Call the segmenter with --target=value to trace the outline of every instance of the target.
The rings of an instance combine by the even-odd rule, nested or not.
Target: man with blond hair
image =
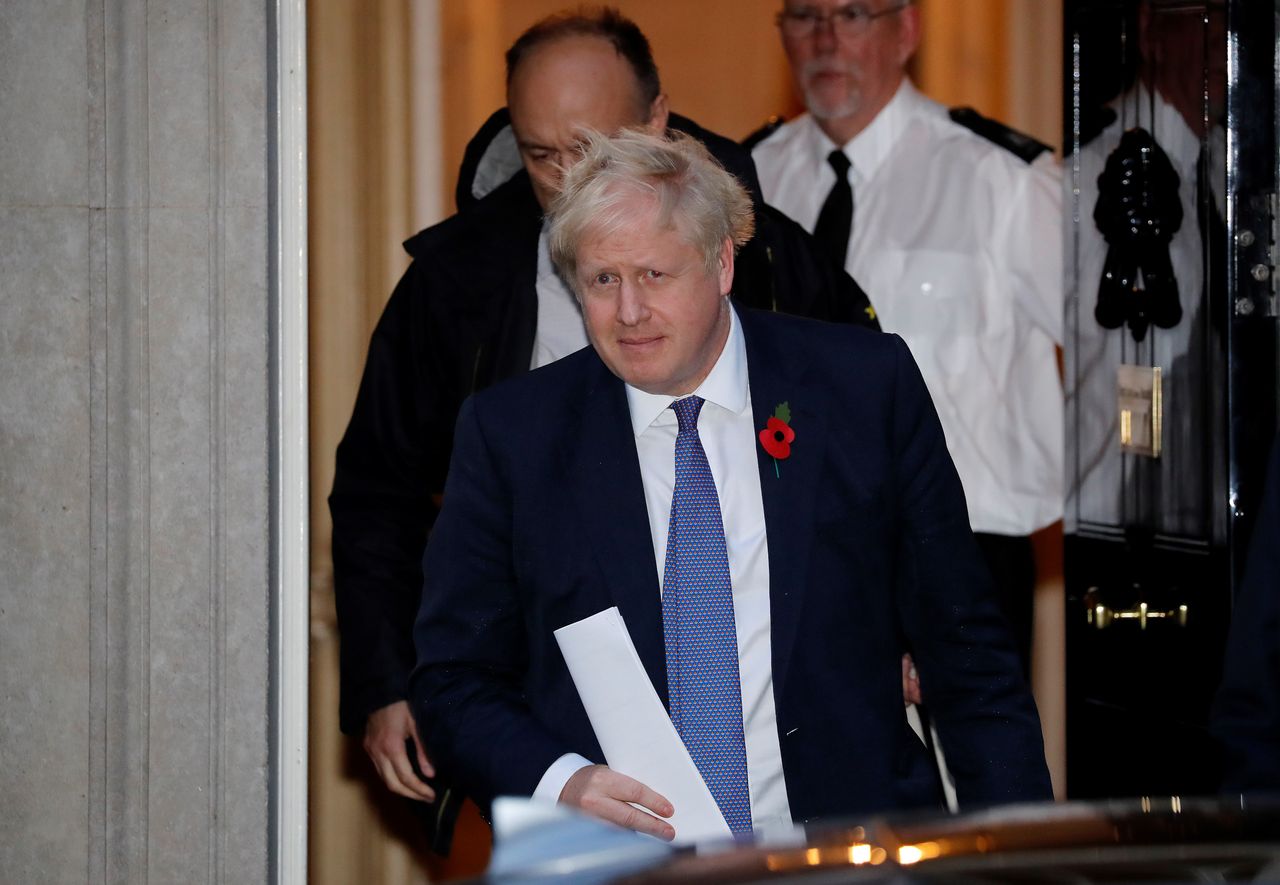
[[[422,551],[435,517],[451,452],[455,420],[464,397],[587,346],[581,311],[549,260],[543,211],[558,187],[559,170],[573,162],[583,125],[607,132],[638,126],[660,134],[671,127],[698,135],[748,185],[756,181],[749,154],[741,147],[671,113],[648,42],[638,26],[612,8],[549,15],[526,30],[507,52],[508,107],[493,116],[470,146],[458,186],[459,213],[405,242],[414,260],[395,289],[372,337],[361,386],[350,423],[338,450],[332,496],[334,580],[341,648],[341,728],[364,739],[364,747],[389,790],[428,803],[438,796],[429,750],[418,737],[405,699],[408,675],[415,659],[410,629],[422,586]],[[740,260],[756,271],[734,294],[739,303],[834,321],[870,322],[865,295],[838,267],[819,256],[806,233],[783,215],[760,205],[760,230],[743,249]],[[430,811],[431,825],[450,819]]]
[[[591,136],[550,207],[550,252],[582,308],[591,348],[472,397],[462,408],[443,506],[428,546],[410,701],[426,740],[465,791],[485,807],[498,795],[531,795],[574,805],[615,823],[670,840],[672,804],[643,782],[608,768],[552,631],[617,606],[641,661],[731,831],[744,832],[774,824],[939,804],[938,785],[925,749],[909,729],[902,702],[900,656],[908,642],[926,685],[963,807],[1050,797],[1037,715],[968,526],[964,498],[927,391],[906,347],[896,337],[731,306],[738,249],[752,234],[750,197],[693,139],[630,131],[613,138]]]

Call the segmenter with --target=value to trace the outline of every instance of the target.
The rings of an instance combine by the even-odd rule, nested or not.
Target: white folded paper
[[[677,843],[686,844],[731,836],[731,832],[656,693],[641,662],[618,609],[613,607],[554,632],[609,767],[640,781],[669,800],[676,811],[669,821],[675,829]]]

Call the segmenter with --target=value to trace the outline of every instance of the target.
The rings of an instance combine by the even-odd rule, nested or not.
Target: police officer
[[[917,92],[904,70],[921,37],[919,11],[909,0],[785,0],[776,19],[795,83],[808,112],[754,140],[753,153],[767,200],[800,222],[872,293],[883,329],[902,335],[920,366],[936,406],[967,497],[971,525],[990,564],[1028,671],[1035,574],[1030,534],[1062,517],[1062,395],[1054,348],[1061,340],[1063,306],[1061,180],[1048,148],[969,111],[949,111]]]

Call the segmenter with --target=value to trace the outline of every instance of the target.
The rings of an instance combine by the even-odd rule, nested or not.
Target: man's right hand
[[[673,806],[666,799],[638,781],[602,765],[591,765],[578,770],[566,783],[559,797],[561,802],[623,827],[670,841],[675,837],[675,829],[660,817],[670,817],[674,812]],[[654,813],[649,815],[635,805]]]
[[[391,791],[411,799],[430,802],[436,798],[435,791],[414,772],[406,748],[406,741],[411,741],[416,752],[419,768],[426,777],[434,776],[434,770],[425,753],[407,702],[399,701],[374,711],[368,717],[363,745],[382,780]]]

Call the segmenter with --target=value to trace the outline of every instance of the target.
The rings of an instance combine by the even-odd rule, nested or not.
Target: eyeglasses
[[[861,4],[853,4],[835,8],[828,14],[812,7],[804,7],[784,10],[777,15],[777,24],[786,37],[800,39],[811,36],[819,27],[830,23],[838,37],[854,37],[865,33],[874,20],[901,11],[911,4],[911,0],[907,0],[878,11],[873,11]]]

